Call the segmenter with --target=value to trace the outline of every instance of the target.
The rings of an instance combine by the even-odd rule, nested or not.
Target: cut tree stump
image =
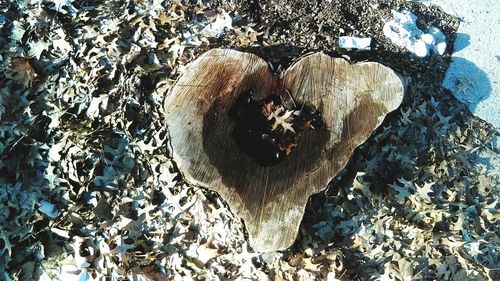
[[[307,200],[311,194],[325,189],[330,180],[346,165],[354,149],[365,141],[383,120],[386,114],[398,108],[403,98],[404,88],[402,81],[391,69],[379,63],[367,62],[352,65],[343,59],[331,57],[322,53],[317,53],[303,57],[286,71],[281,78],[271,73],[267,63],[256,55],[232,50],[214,49],[203,54],[189,65],[165,99],[165,112],[174,159],[186,181],[191,184],[201,186],[218,192],[236,214],[243,219],[250,235],[250,243],[256,251],[268,251],[281,250],[290,246],[296,238]],[[296,103],[310,102],[323,113],[324,126],[320,129],[307,131],[301,136],[295,149],[285,160],[277,165],[265,167],[257,164],[255,160],[240,150],[231,135],[236,122],[227,114],[240,94],[254,88],[256,98],[262,99],[275,92],[282,97],[285,107],[290,108]]]

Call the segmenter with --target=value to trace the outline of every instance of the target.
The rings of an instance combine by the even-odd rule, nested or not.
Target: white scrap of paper
[[[338,42],[340,48],[346,48],[364,50],[371,50],[371,38],[363,38],[347,36],[340,36]]]

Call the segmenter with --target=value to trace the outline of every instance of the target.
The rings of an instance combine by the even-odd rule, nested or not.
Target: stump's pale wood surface
[[[405,93],[401,79],[390,69],[378,63],[370,62],[351,65],[346,60],[319,53],[306,56],[286,70],[282,79],[272,75],[266,62],[253,54],[230,50],[214,49],[202,55],[188,66],[187,70],[178,80],[165,100],[165,109],[174,159],[187,182],[217,191],[237,215],[244,219],[254,249],[258,251],[269,251],[285,249],[295,240],[306,203],[311,194],[324,189],[328,183],[347,163],[354,149],[365,141],[382,121],[386,114],[399,106]],[[254,88],[256,96],[261,99],[274,92],[287,99],[286,88],[297,103],[309,101],[324,114],[325,128],[305,132],[301,137],[297,147],[287,159],[278,165],[267,167],[260,166],[251,158],[239,150],[231,134],[235,124],[227,113],[241,92]]]

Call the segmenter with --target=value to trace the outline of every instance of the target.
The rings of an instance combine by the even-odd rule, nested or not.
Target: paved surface
[[[451,65],[443,82],[444,86],[452,91],[459,100],[469,105],[469,108],[473,114],[485,120],[500,130],[500,43],[499,39],[500,25],[500,0],[425,0],[419,2],[441,6],[443,10],[462,19],[454,49]]]

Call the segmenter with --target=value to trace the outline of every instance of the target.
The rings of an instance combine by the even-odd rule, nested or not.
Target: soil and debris
[[[323,1],[301,0],[166,1],[128,0],[118,1],[24,0],[0,2],[0,280],[163,280],[235,279],[272,280],[352,280],[383,279],[500,280],[500,172],[500,133],[487,123],[472,116],[468,110],[440,85],[450,61],[450,54],[459,21],[438,8],[405,1]],[[255,53],[270,62],[272,68],[277,74],[304,54],[320,51],[354,61],[378,61],[395,69],[407,82],[406,98],[400,109],[389,116],[368,141],[356,151],[346,169],[334,179],[326,191],[311,197],[296,243],[287,252],[255,253],[248,245],[243,222],[235,216],[215,193],[185,184],[170,156],[167,130],[161,109],[162,100],[186,65],[202,52],[215,47],[235,48]],[[394,19],[392,11],[408,11],[417,16],[416,26],[423,31],[435,26],[445,34],[447,49],[443,55],[432,53],[422,58],[393,43],[383,33],[384,24]],[[339,36],[372,38],[370,51],[338,49]]]

